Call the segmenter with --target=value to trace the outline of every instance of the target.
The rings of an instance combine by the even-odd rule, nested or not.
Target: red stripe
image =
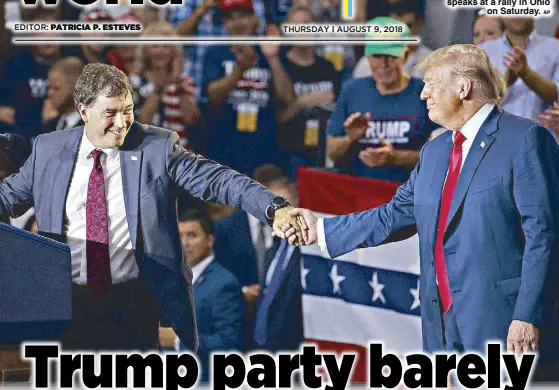
[[[353,383],[367,383],[367,348],[359,345],[329,341],[312,339],[306,339],[305,342],[316,345],[318,351],[325,353],[335,353],[341,356],[343,353],[353,353],[356,355],[356,359],[353,364],[353,372],[350,381]],[[320,374],[326,376],[326,372],[324,368],[319,369]]]
[[[314,211],[339,215],[362,211],[381,205],[391,200],[401,183],[364,178],[321,171],[300,167],[297,172],[297,181],[299,188],[300,207],[310,208]]]

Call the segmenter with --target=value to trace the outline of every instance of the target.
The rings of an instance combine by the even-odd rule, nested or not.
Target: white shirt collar
[[[76,111],[74,111],[69,114],[63,115],[62,115],[60,119],[61,121],[65,120],[66,122],[66,128],[69,129],[75,127],[80,120],[81,118],[80,114]]]
[[[80,147],[80,154],[85,158],[91,158],[90,154],[93,150],[98,149],[102,150],[109,158],[115,158],[118,154],[118,147],[112,148],[98,148],[92,144],[86,134],[85,128],[84,127],[82,139]]]
[[[214,259],[214,255],[212,252],[212,254],[197,264],[191,267],[191,268],[193,275],[192,280],[192,284],[194,284],[198,279],[203,272],[207,267]]]
[[[465,124],[460,131],[464,136],[466,140],[472,142],[476,136],[481,127],[492,111],[495,105],[487,103],[470,118]],[[453,133],[453,142],[455,138],[456,134],[457,133]]]
[[[250,224],[251,228],[256,229],[260,227],[260,225],[262,222],[251,214],[247,213],[249,222],[249,226]]]

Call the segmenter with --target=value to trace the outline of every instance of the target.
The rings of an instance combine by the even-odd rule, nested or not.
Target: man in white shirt
[[[534,29],[534,19],[529,17],[521,18],[507,18],[502,19],[507,29],[501,38],[485,42],[480,45],[487,53],[493,65],[504,75],[507,85],[506,93],[503,98],[503,109],[516,115],[537,121],[538,116],[546,107],[558,99],[559,81],[559,40],[551,37],[538,34]]]
[[[473,351],[484,353],[488,341],[497,340],[511,352],[540,351],[539,363],[558,358],[547,348],[552,344],[542,337],[552,324],[548,305],[558,296],[549,287],[556,285],[559,229],[559,150],[551,134],[544,128],[528,120],[514,116],[498,108],[500,84],[498,74],[484,51],[472,45],[453,45],[434,51],[419,67],[425,69],[425,86],[420,97],[427,102],[430,119],[449,130],[424,146],[418,163],[409,180],[399,188],[390,203],[364,212],[319,220],[307,209],[294,209],[290,214],[305,216],[309,230],[307,244],[317,243],[329,256],[336,257],[360,247],[375,246],[409,237],[418,232],[420,245],[420,292],[424,349],[428,352],[444,350],[456,352]],[[351,126],[367,126],[362,117]],[[284,228],[290,236],[289,226]]]
[[[157,347],[159,311],[179,336],[186,348],[196,351],[198,343],[189,268],[185,279],[182,269],[184,254],[180,241],[176,211],[179,188],[195,197],[240,208],[271,224],[282,235],[279,224],[286,221],[298,226],[299,222],[288,215],[289,203],[268,191],[262,186],[237,172],[185,150],[175,132],[134,122],[132,88],[125,74],[113,66],[96,63],[85,66],[74,88],[74,99],[85,126],[41,135],[35,140],[32,154],[18,173],[7,178],[0,186],[0,218],[4,213],[17,218],[34,205],[39,233],[68,244],[71,251],[73,288],[73,306],[72,321],[60,341],[65,350],[149,350]]]

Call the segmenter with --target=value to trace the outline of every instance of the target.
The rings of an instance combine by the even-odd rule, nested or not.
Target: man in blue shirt
[[[372,77],[352,79],[344,85],[327,129],[327,155],[338,165],[349,165],[351,172],[359,176],[396,181],[405,181],[419,159],[419,150],[428,139],[430,132],[436,127],[428,118],[426,105],[420,98],[423,82],[406,74],[404,68],[408,52],[407,46],[401,43],[395,44],[366,44],[365,53],[368,57],[372,72]],[[402,26],[398,37],[409,37],[409,30],[406,25],[390,18],[381,17],[371,20],[369,24]]]
[[[502,105],[503,109],[516,115],[537,121],[546,105],[550,105],[558,99],[559,79],[559,40],[538,34],[534,29],[534,18],[504,18],[506,33],[499,39],[483,43],[480,47],[486,51],[493,65],[504,75],[508,87],[503,99]]]
[[[292,100],[294,95],[291,81],[280,59],[279,45],[266,44],[261,46],[212,46],[206,53],[203,72],[202,92],[209,102],[207,116],[211,134],[207,152],[207,156],[244,174],[250,175],[256,167],[268,163],[275,163],[277,158],[276,131],[276,102],[286,104]],[[254,36],[259,21],[253,10],[252,0],[221,0],[220,10],[224,18],[226,26],[231,36]]]

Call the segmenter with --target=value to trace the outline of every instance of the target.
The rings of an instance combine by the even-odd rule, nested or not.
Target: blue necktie
[[[254,335],[254,341],[259,345],[264,345],[267,339],[267,325],[269,309],[280,286],[285,268],[285,264],[288,260],[287,256],[289,247],[284,239],[281,243],[278,249],[279,253],[278,259],[270,281],[263,297],[260,301],[256,313]]]

